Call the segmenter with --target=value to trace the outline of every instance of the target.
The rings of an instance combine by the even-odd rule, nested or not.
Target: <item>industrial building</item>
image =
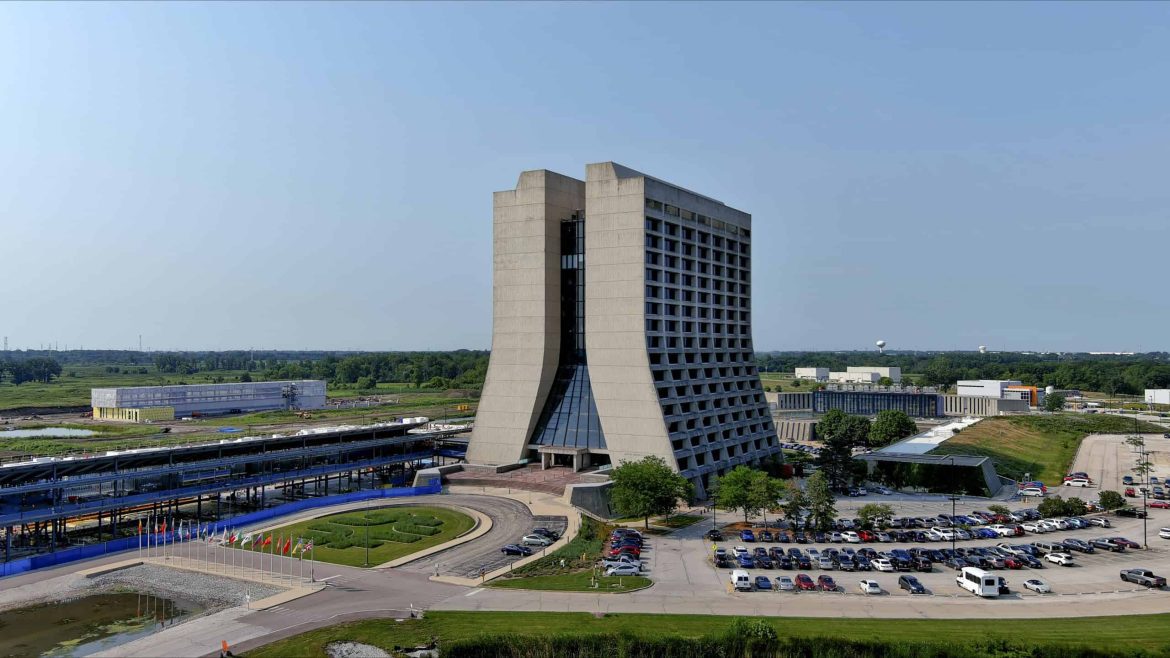
[[[875,372],[865,371],[867,372],[830,372],[828,376],[828,381],[836,383],[875,384],[879,382],[881,376]]]
[[[1145,389],[1144,394],[1144,402],[1152,404],[1159,404],[1170,405],[1170,389]]]
[[[587,165],[585,182],[546,170],[522,172],[515,189],[494,194],[493,338],[491,356],[468,455],[470,463],[502,465],[527,460],[584,467],[657,456],[694,482],[702,498],[710,476],[781,452],[753,356],[751,329],[751,216],[720,202],[611,162]]]
[[[320,380],[300,380],[296,381],[281,381],[115,388],[91,388],[91,401],[94,419],[116,420],[134,422],[161,421],[184,417],[283,409],[311,410],[325,407],[325,382]]]
[[[813,391],[813,411],[821,415],[832,409],[839,409],[849,414],[866,415],[874,415],[883,410],[898,410],[914,417],[940,417],[944,414],[940,395],[931,393],[836,391]]]
[[[794,375],[795,379],[807,380],[811,380],[819,382],[824,382],[829,380],[829,368],[811,367],[799,367],[794,369]]]

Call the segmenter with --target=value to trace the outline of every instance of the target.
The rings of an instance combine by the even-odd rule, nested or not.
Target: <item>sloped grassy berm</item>
[[[372,510],[341,513],[284,526],[273,531],[277,536],[292,537],[293,544],[299,539],[313,539],[315,560],[360,567],[365,561],[367,540],[371,565],[380,564],[453,539],[472,527],[474,522],[469,516],[450,509],[433,507],[403,507],[376,508]]]

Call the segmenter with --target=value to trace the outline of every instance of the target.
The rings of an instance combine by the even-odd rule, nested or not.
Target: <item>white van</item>
[[[956,583],[961,587],[980,597],[991,598],[998,597],[999,593],[998,577],[992,573],[979,568],[969,567],[964,567],[960,574],[956,576]]]
[[[1026,497],[1042,497],[1045,495],[1043,490],[1038,487],[1030,487],[1020,490],[1019,493],[1020,495]]]
[[[735,590],[740,591],[752,591],[752,585],[750,576],[747,571],[739,570],[734,570],[730,572],[730,581]]]

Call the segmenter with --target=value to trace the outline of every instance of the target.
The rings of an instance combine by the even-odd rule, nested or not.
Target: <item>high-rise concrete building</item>
[[[516,189],[494,194],[494,306],[492,354],[468,455],[471,463],[508,464],[526,459],[584,467],[657,455],[695,482],[701,496],[712,474],[781,452],[754,361],[751,331],[751,217],[714,200],[613,163],[589,164],[585,182],[544,170],[521,173]]]

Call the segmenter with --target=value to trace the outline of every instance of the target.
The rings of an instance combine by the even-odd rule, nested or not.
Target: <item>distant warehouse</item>
[[[198,416],[283,409],[317,409],[325,406],[325,382],[320,380],[258,382],[91,389],[91,401],[94,419],[119,420],[137,422],[172,420],[176,417]]]

